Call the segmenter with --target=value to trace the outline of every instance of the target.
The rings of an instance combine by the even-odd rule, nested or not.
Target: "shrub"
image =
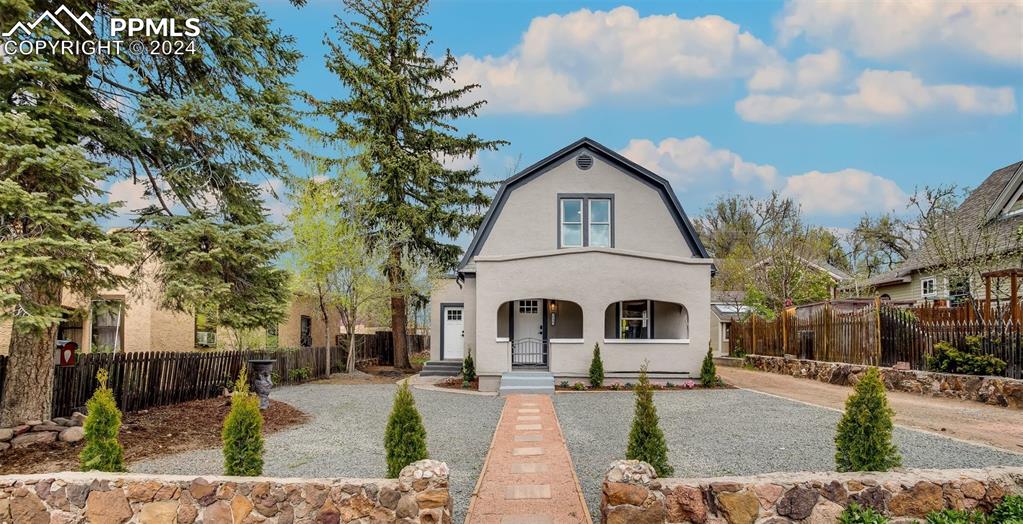
[[[890,519],[875,511],[873,508],[861,506],[853,501],[838,517],[838,522],[842,524],[887,524]]]
[[[428,458],[426,442],[426,431],[407,382],[404,382],[397,390],[385,432],[385,444],[386,458],[389,478],[397,478],[403,468],[414,462]]]
[[[626,458],[632,460],[640,460],[649,463],[660,477],[668,477],[673,473],[673,469],[669,463],[667,456],[668,450],[663,433],[659,425],[659,420],[654,403],[652,391],[647,374],[647,366],[644,362],[640,372],[639,384],[635,392],[635,413],[630,432]]]
[[[476,379],[476,375],[474,362],[471,353],[467,353],[463,360],[462,372],[463,378],[466,381],[471,382]]]
[[[597,388],[602,386],[605,378],[603,365],[600,353],[599,343],[595,343],[591,362],[589,370],[589,380],[592,387]]]
[[[563,388],[569,388],[570,386],[570,385],[569,381],[565,380],[559,383],[559,386]]]
[[[82,471],[125,472],[123,448],[119,442],[118,437],[122,419],[122,415],[117,406],[112,390],[107,387],[108,373],[105,369],[100,369],[96,376],[100,386],[87,402],[87,415],[83,427],[85,445],[79,456]]]
[[[311,375],[311,370],[307,367],[293,369],[289,371],[289,379],[292,381],[296,381],[300,382],[305,381],[309,379]]]
[[[263,418],[259,408],[259,398],[249,391],[247,368],[243,366],[239,374],[231,400],[231,408],[223,424],[222,433],[224,468],[225,474],[231,476],[258,476],[262,474],[264,445],[262,433]]]
[[[886,471],[901,464],[901,460],[897,449],[892,442],[893,423],[892,418],[893,412],[888,404],[885,389],[877,369],[870,367],[856,386],[854,392],[846,401],[845,412],[837,427],[835,460],[838,471],[844,472],[855,471]]]
[[[675,387],[675,386],[672,382],[668,381],[665,386],[667,387],[665,388],[671,389]]]
[[[1011,495],[1004,498],[1000,504],[994,508],[991,516],[993,521],[997,524],[1023,524],[1023,496],[1017,495]]]
[[[948,509],[931,512],[926,515],[925,522],[928,524],[987,524],[992,521],[987,514],[979,511],[972,511]]]
[[[580,382],[575,382],[572,387],[577,391],[582,391],[586,389],[586,387],[584,383]]]
[[[721,381],[716,372],[716,366],[713,359],[712,349],[709,345],[707,353],[702,363],[700,380],[703,387],[715,387],[719,385]]]
[[[947,342],[939,342],[934,345],[934,354],[927,357],[927,365],[930,370],[942,372],[976,375],[1002,375],[1007,367],[1005,361],[991,355],[981,354],[980,352],[983,341],[981,337],[971,336],[966,338],[966,346],[961,350],[956,348]]]

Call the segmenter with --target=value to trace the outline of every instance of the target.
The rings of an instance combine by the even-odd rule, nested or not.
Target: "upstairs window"
[[[559,247],[613,247],[613,208],[611,196],[596,196],[562,197],[559,201]]]

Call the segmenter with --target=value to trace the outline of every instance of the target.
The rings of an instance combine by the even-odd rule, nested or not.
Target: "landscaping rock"
[[[77,411],[72,414],[71,419],[72,424],[75,425],[80,426],[84,425],[85,420],[86,416],[82,413]]]
[[[11,440],[14,436],[14,428],[0,428],[0,442],[5,442]]]
[[[923,518],[931,511],[939,511],[945,506],[941,488],[933,483],[920,481],[909,490],[902,491],[892,498],[888,506],[890,511],[897,516],[907,516]]]
[[[60,417],[55,417],[52,422],[55,424],[63,426],[71,426],[72,422],[70,418]]]
[[[123,491],[119,489],[108,491],[91,491],[86,502],[85,514],[91,524],[121,524],[131,519],[134,513]]]
[[[628,504],[637,506],[641,505],[646,500],[649,490],[642,486],[633,484],[615,483],[608,483],[605,488],[605,494],[610,505],[617,505]]]
[[[827,499],[822,499],[812,510],[806,524],[832,524],[838,521],[839,515],[844,511],[844,507]]]
[[[154,502],[144,504],[139,515],[139,524],[175,524],[178,508],[178,501],[167,500],[166,501]],[[239,519],[234,522],[241,522]]]
[[[779,515],[785,516],[795,520],[801,520],[808,517],[811,513],[819,498],[819,493],[815,490],[801,486],[798,486],[789,490],[777,503],[776,510]]]
[[[12,448],[11,447],[10,443],[6,442],[0,442],[0,451],[4,451],[10,448]]]
[[[717,494],[717,506],[730,524],[751,524],[756,521],[759,511],[759,501],[754,494],[743,492],[741,493],[729,492]]]
[[[41,500],[33,493],[26,491],[20,495],[15,491],[15,496],[10,499],[9,509],[12,521],[19,524],[23,523],[28,524],[49,524],[49,513]]]
[[[57,432],[29,432],[18,435],[9,442],[15,448],[20,448],[29,446],[34,444],[48,442],[52,442],[56,440],[57,436]]]
[[[64,426],[56,424],[44,424],[36,425],[32,427],[31,431],[36,432],[50,431],[55,432],[60,432],[66,429]]]
[[[206,506],[202,511],[202,519],[204,523],[217,523],[221,522],[225,523],[234,522],[230,504],[225,501],[218,500]]]
[[[84,439],[84,430],[82,427],[77,426],[73,427],[68,427],[62,430],[59,434],[59,440],[70,443],[78,442]]]
[[[699,488],[690,486],[678,486],[668,492],[665,501],[669,522],[692,522],[696,524],[704,524],[707,520],[707,507],[703,497],[703,493]]]

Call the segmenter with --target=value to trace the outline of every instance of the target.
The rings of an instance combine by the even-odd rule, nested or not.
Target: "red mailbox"
[[[72,341],[68,341],[58,347],[59,353],[59,366],[74,366],[76,362],[76,356],[78,345]]]

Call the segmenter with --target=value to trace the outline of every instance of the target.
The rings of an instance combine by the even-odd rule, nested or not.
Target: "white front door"
[[[538,299],[530,299],[528,300],[519,300],[514,302],[515,311],[513,332],[515,340],[532,339],[543,340],[542,309],[542,301]]]
[[[444,309],[444,326],[443,359],[462,359],[464,356],[464,330],[463,307],[448,307]]]

